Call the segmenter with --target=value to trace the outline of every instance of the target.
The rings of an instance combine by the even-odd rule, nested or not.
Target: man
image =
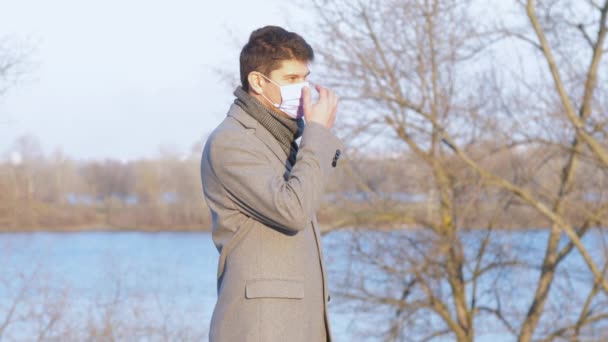
[[[253,31],[240,56],[241,86],[234,91],[236,98],[226,117],[209,137],[205,145],[201,162],[201,174],[205,199],[211,211],[213,240],[220,253],[218,267],[218,297],[211,320],[209,336],[212,342],[244,341],[267,342],[309,342],[332,341],[327,313],[328,291],[316,213],[330,174],[337,164],[343,144],[331,131],[336,115],[338,97],[330,90],[318,85],[314,87],[319,94],[319,100],[313,104],[307,81],[309,63],[314,59],[313,49],[297,34],[272,25]],[[301,136],[299,147],[295,141]]]

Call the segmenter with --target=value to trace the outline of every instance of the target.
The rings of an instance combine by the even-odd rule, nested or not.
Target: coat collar
[[[289,170],[290,170],[292,166],[288,160],[288,157],[283,150],[274,136],[264,127],[257,122],[258,121],[246,112],[239,106],[233,103],[227,115],[235,119],[247,128],[254,129],[256,137],[258,137]]]

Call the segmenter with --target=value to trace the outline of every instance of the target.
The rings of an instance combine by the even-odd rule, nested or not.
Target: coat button
[[[327,300],[329,303],[331,301],[331,297],[332,296],[328,295]]]
[[[334,156],[332,163],[332,167],[336,167],[338,159],[339,159],[341,153],[340,149],[337,149]]]

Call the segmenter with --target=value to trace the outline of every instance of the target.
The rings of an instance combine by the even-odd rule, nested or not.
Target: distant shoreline
[[[21,229],[9,229],[5,227],[0,228],[0,234],[7,233],[69,233],[92,232],[147,232],[151,233],[164,232],[177,232],[181,233],[202,232],[210,232],[211,228],[203,229],[199,227],[183,227],[167,229],[168,228],[146,227],[139,227],[135,228],[131,227],[116,227],[105,225],[88,225],[84,226],[52,227],[40,227]]]
[[[211,229],[200,229],[200,227],[184,227],[168,229],[149,227],[140,227],[136,228],[128,227],[114,227],[105,225],[97,225],[93,226],[79,226],[56,228],[41,227],[16,230],[7,229],[4,227],[0,229],[0,234],[23,233],[75,233],[98,232],[114,233],[123,232],[161,233],[206,233],[211,232]],[[539,227],[517,228],[510,227],[506,228],[496,228],[492,230],[499,232],[518,231],[539,231],[551,229],[549,227]],[[347,227],[339,227],[321,231],[322,235],[332,232],[351,229]],[[396,230],[395,228],[389,229],[380,227],[373,230],[383,231]],[[485,230],[482,228],[471,228],[466,231],[480,231]],[[403,229],[408,230],[415,229],[412,227],[404,227]],[[360,228],[363,230],[369,230],[369,228]],[[602,229],[607,229],[607,226]]]

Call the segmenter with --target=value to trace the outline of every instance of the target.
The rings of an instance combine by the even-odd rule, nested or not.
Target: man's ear
[[[249,73],[247,78],[248,80],[249,85],[249,89],[259,95],[263,93],[262,84],[261,86],[262,81],[263,81],[261,76],[257,73],[253,71]]]

